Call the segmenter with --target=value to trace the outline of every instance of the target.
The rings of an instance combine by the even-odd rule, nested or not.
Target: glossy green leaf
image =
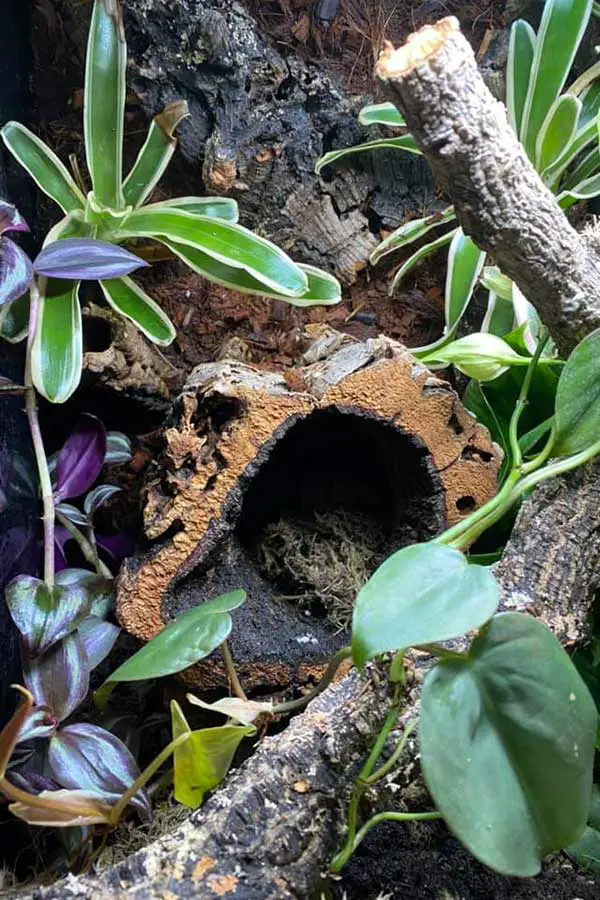
[[[374,104],[363,107],[360,111],[358,117],[359,123],[366,126],[373,125],[381,125],[393,127],[405,127],[406,123],[404,118],[393,103],[389,102]]]
[[[463,404],[488,430],[492,439],[503,450],[503,458],[501,468],[498,477],[498,484],[502,484],[511,465],[510,445],[508,423],[499,418],[479,382],[471,378],[462,397]]]
[[[125,277],[101,281],[100,285],[107,301],[112,308],[129,320],[152,341],[156,344],[166,346],[172,342],[176,334],[174,327],[167,316],[153,299],[142,290],[131,278]]]
[[[585,90],[579,95],[582,102],[582,108],[579,121],[579,127],[582,128],[590,123],[597,118],[597,116],[600,111],[600,80],[596,80],[591,84],[589,84]],[[573,88],[571,87],[568,92],[573,93]]]
[[[106,681],[111,682],[134,681],[163,677],[186,669],[211,653],[227,638],[231,630],[232,622],[229,612],[238,607],[246,600],[245,591],[239,590],[212,599],[179,615],[164,628],[161,632],[121,665]]]
[[[490,291],[488,298],[488,302],[485,315],[481,325],[482,332],[486,332],[496,336],[501,337],[514,328],[514,310],[512,302],[505,299]]]
[[[600,150],[595,146],[593,149],[583,156],[577,166],[572,170],[568,172],[561,183],[561,189],[566,190],[576,188],[579,183],[585,181],[600,171]]]
[[[382,138],[327,153],[317,161],[315,168],[316,174],[320,174],[324,168],[344,158],[360,153],[383,149],[402,150],[419,155],[422,153],[416,144],[412,135],[408,134],[400,137],[390,138]]]
[[[551,108],[537,137],[536,144],[536,167],[541,173],[560,158],[574,137],[577,127],[581,107],[581,103],[579,99],[568,94],[565,94],[558,98]]]
[[[41,190],[50,197],[66,212],[85,208],[85,198],[62,162],[44,142],[20,123],[10,121],[4,126],[0,133],[6,146],[17,160],[27,171]]]
[[[187,196],[176,198],[158,203],[146,205],[144,210],[163,209],[167,211],[178,210],[201,216],[220,219],[234,224],[238,222],[239,214],[237,202],[232,198],[213,196],[202,197]]]
[[[557,188],[564,173],[573,162],[585,151],[597,146],[598,137],[597,118],[578,130],[575,136],[566,147],[562,155],[550,166],[542,173],[543,179],[556,193]]]
[[[423,218],[410,220],[394,231],[377,246],[370,256],[370,264],[374,265],[387,254],[399,249],[418,240],[431,230],[443,224],[455,221],[456,218],[453,207],[449,207],[444,210]]]
[[[163,239],[162,242],[189,266],[194,271],[213,282],[240,292],[281,300],[297,307],[305,307],[317,305],[332,305],[341,301],[341,286],[335,277],[324,271],[315,267],[299,264],[299,268],[303,271],[307,278],[308,286],[305,292],[299,297],[290,297],[268,289],[244,270],[230,267],[194,248],[176,242]]]
[[[189,115],[188,103],[182,99],[170,104],[152,120],[146,140],[139,152],[135,162],[123,185],[124,202],[126,206],[139,207],[153,191],[164,173],[177,146],[177,141],[173,134],[183,118]]]
[[[470,378],[474,378],[481,382],[486,382],[495,379],[513,365],[528,366],[531,358],[516,353],[505,341],[493,334],[481,332],[471,334],[450,343],[426,356],[421,357],[425,365],[442,363],[453,365]]]
[[[402,265],[395,274],[389,290],[390,295],[394,293],[406,275],[419,263],[424,259],[436,252],[440,248],[450,244],[458,229],[453,230],[426,244],[413,253]]]
[[[600,830],[588,825],[579,840],[565,848],[565,851],[568,855],[581,869],[594,875],[600,875]]]
[[[454,235],[449,249],[447,275],[445,289],[445,309],[446,327],[448,331],[455,329],[465,312],[486,259],[486,253],[478,248],[468,236],[460,229]]]
[[[577,202],[581,200],[588,200],[600,195],[600,173],[599,173],[585,180],[569,190],[562,191],[557,197],[560,206],[564,209],[568,209]]]
[[[589,810],[597,716],[595,706],[587,688],[557,639],[542,622],[520,613],[507,613],[495,616],[473,643],[467,660],[442,660],[430,671],[423,686],[419,730],[422,771],[434,801],[452,831],[478,860],[506,875],[529,877],[538,874],[544,856],[577,840],[583,832]]]
[[[569,456],[589,447],[600,439],[600,330],[596,330],[584,338],[571,353],[564,367],[559,380],[556,396],[556,438],[553,450],[554,456]]]
[[[549,434],[554,422],[554,416],[551,416],[534,428],[524,434],[519,439],[519,444],[523,455],[529,454],[541,440]]]
[[[58,573],[56,583],[51,587],[41,580],[32,576],[21,575],[11,581],[6,590],[6,602],[12,618],[21,635],[21,639],[28,655],[33,657],[43,654],[77,628],[79,623],[90,614],[92,599],[84,583],[61,578],[62,573]]]
[[[27,335],[28,331],[29,309],[29,293],[27,293],[11,303],[0,307],[0,337],[11,343],[17,343],[23,340]]]
[[[82,367],[82,327],[81,312],[78,298],[79,282],[60,281],[42,278],[39,283],[40,289],[40,304],[38,324],[33,345],[31,364],[34,385],[40,394],[50,401],[56,403],[63,403],[71,396],[80,382]]]
[[[519,136],[522,116],[525,105],[529,84],[531,68],[533,60],[535,43],[535,33],[529,23],[521,19],[513,23],[510,34],[509,49],[506,73],[506,102],[509,121],[515,133]]]
[[[464,555],[458,551],[438,544],[428,543],[408,546],[394,553],[378,568],[358,594],[352,623],[352,653],[355,664],[361,666],[368,660],[383,653],[457,637],[485,623],[496,611],[500,597],[497,583],[490,569],[470,565]]]
[[[120,237],[125,238],[145,237],[159,240],[163,238],[201,251],[214,259],[231,267],[244,270],[254,278],[277,292],[292,296],[302,296],[308,287],[308,280],[303,271],[278,247],[239,225],[212,218],[199,216],[183,211],[146,208],[135,211],[125,221]]]
[[[84,99],[84,133],[87,164],[91,177],[95,199],[99,204],[116,210],[124,208],[122,176],[123,133],[126,85],[125,78],[127,52],[119,0],[95,0],[89,29],[86,60]]]
[[[227,725],[220,727],[208,728],[192,732],[179,705],[173,700],[171,704],[172,726],[173,739],[187,733],[191,734],[189,739],[174,750],[174,796],[177,801],[193,809],[200,806],[206,794],[220,784],[227,774],[239,745],[244,738],[256,734],[256,729],[252,726]]]
[[[522,118],[520,138],[530,159],[534,159],[536,141],[547,115],[565,83],[579,45],[587,26],[591,12],[592,0],[546,0],[537,35],[528,91]]]

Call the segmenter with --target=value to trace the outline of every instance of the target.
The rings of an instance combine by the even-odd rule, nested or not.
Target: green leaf
[[[597,148],[598,136],[598,117],[579,130],[572,140],[566,147],[562,155],[556,160],[554,164],[546,169],[542,174],[543,179],[551,188],[555,192],[563,174],[574,161],[591,145]]]
[[[186,100],[179,100],[168,104],[162,112],[153,118],[146,140],[139,152],[135,162],[123,185],[124,205],[136,207],[140,206],[153,191],[167,168],[177,145],[177,141],[173,134],[182,120],[190,114]]]
[[[536,139],[536,167],[538,171],[542,172],[560,158],[574,137],[582,104],[579,99],[568,94],[564,94],[556,100],[550,110]]]
[[[122,163],[124,116],[126,85],[125,78],[127,51],[119,0],[95,0],[89,30],[86,61],[84,98],[84,133],[87,164],[91,177],[95,199],[100,205],[117,210],[125,206],[122,187]]]
[[[156,636],[111,674],[107,682],[135,681],[162,677],[184,670],[210,654],[228,637],[232,627],[230,611],[240,606],[246,600],[246,592],[239,590],[212,599],[179,615]]]
[[[133,212],[126,220],[120,234],[120,238],[146,237],[158,240],[167,239],[203,252],[214,259],[231,267],[244,270],[257,280],[277,292],[292,296],[300,296],[305,293],[308,283],[306,275],[285,253],[269,241],[238,225],[177,210],[165,211],[159,208],[145,208]]]
[[[360,667],[368,660],[383,653],[457,637],[485,623],[496,611],[500,597],[497,583],[490,569],[470,565],[464,555],[458,551],[438,544],[427,543],[408,546],[394,553],[378,568],[358,594],[354,612],[352,630],[352,651],[355,664]]]
[[[172,726],[173,740],[186,733],[190,734],[189,739],[174,750],[174,796],[178,802],[193,809],[200,807],[206,793],[218,786],[227,774],[239,745],[244,738],[256,734],[256,729],[252,726],[227,725],[220,727],[208,728],[192,732],[178,703],[172,699],[171,704]]]
[[[393,127],[405,127],[406,125],[404,118],[393,103],[389,102],[384,103],[368,105],[362,108],[359,113],[358,118],[359,123],[363,125],[381,125]]]
[[[580,114],[579,123],[580,129],[587,125],[596,119],[600,109],[600,81],[595,80],[594,83],[588,85],[586,89],[579,95],[582,102],[582,109]],[[568,91],[573,94],[573,85]]]
[[[26,293],[11,303],[7,304],[0,308],[0,337],[11,343],[17,343],[23,340],[27,335],[28,331],[29,309],[29,293]]]
[[[175,209],[205,217],[220,219],[234,224],[238,222],[239,214],[237,202],[231,198],[213,196],[203,197],[188,196],[180,197],[154,204],[145,205],[144,210],[157,209],[170,211]]]
[[[512,303],[490,291],[485,315],[481,325],[481,331],[501,337],[514,328],[514,308]]]
[[[496,266],[484,266],[480,279],[482,285],[499,297],[512,304],[513,297],[512,290],[513,281],[502,273]]]
[[[477,859],[505,875],[528,877],[538,874],[543,856],[580,838],[589,812],[597,715],[590,693],[557,639],[543,623],[521,613],[507,613],[495,616],[473,643],[467,660],[441,660],[428,675],[423,686],[419,730],[422,770],[435,804],[453,832]]]
[[[422,153],[416,144],[412,135],[408,134],[403,136],[394,138],[382,138],[327,153],[317,161],[315,168],[315,173],[320,174],[325,167],[344,158],[360,153],[383,149],[402,150],[419,155]]]
[[[148,295],[129,277],[124,277],[116,279],[104,280],[99,282],[105,297],[110,306],[130,321],[155,344],[166,346],[172,342],[176,334],[174,327],[167,316],[153,299]]]
[[[455,229],[422,246],[407,259],[396,273],[391,284],[389,291],[390,295],[393,294],[405,276],[420,262],[425,258],[434,253],[443,246],[450,244],[458,229]]]
[[[594,147],[591,151],[584,156],[576,167],[576,168],[569,172],[561,183],[561,189],[566,190],[576,188],[579,184],[595,174],[600,170],[600,152],[598,147]]]
[[[585,871],[595,875],[600,874],[600,831],[593,827],[587,826],[579,840],[565,848],[565,851],[568,855],[579,867]]]
[[[82,328],[81,313],[78,296],[79,282],[40,279],[40,304],[38,324],[32,350],[32,375],[34,384],[39,393],[51,402],[63,403],[72,395],[80,382],[82,367]]]
[[[370,259],[371,265],[375,265],[385,255],[401,248],[421,238],[432,229],[449,222],[455,221],[456,218],[453,207],[449,207],[444,210],[423,218],[411,220],[402,225],[380,243],[371,254]]]
[[[560,206],[564,209],[568,209],[577,202],[581,200],[594,198],[600,194],[600,173],[586,179],[569,190],[562,191],[557,197]]]
[[[530,73],[534,54],[535,40],[535,33],[529,23],[519,19],[513,23],[510,34],[509,49],[506,74],[506,102],[509,121],[515,133],[519,135],[521,122],[529,85]]]
[[[194,271],[215,283],[244,293],[278,299],[298,307],[337,304],[341,299],[341,286],[335,277],[315,267],[299,264],[299,268],[303,271],[307,278],[308,286],[305,292],[299,297],[292,297],[270,290],[242,269],[235,269],[216,260],[201,251],[185,245],[163,239],[162,242],[188,265]]]
[[[554,422],[554,416],[551,416],[529,431],[524,434],[519,440],[519,444],[523,455],[529,454],[534,448],[550,431]]]
[[[499,486],[503,483],[511,464],[511,459],[508,423],[499,418],[482,388],[481,383],[472,378],[468,384],[462,399],[464,406],[476,416],[477,420],[487,428],[492,438],[501,448],[503,452],[502,465],[498,477]]]
[[[515,365],[526,366],[530,365],[530,358],[515,352],[505,341],[493,334],[482,332],[471,334],[450,343],[426,356],[420,357],[426,365],[440,363],[451,364],[470,378],[474,378],[481,382],[491,381],[503,373],[511,366]]]
[[[61,161],[45,143],[20,123],[12,121],[6,124],[0,132],[4,143],[17,160],[27,171],[41,190],[52,199],[67,213],[77,209],[83,209],[86,201],[84,196]]]
[[[600,436],[600,330],[596,330],[584,338],[571,353],[562,371],[558,385],[555,404],[556,412],[556,437],[553,449],[553,456],[569,456],[586,449],[599,440]]]
[[[548,113],[565,83],[579,45],[587,26],[591,12],[592,0],[546,0],[539,29],[537,35],[528,91],[523,114],[520,134],[521,140],[530,159],[534,159],[536,140]]]

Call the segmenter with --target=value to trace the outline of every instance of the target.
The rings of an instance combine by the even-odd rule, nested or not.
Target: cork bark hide
[[[494,495],[499,459],[487,433],[462,406],[450,387],[416,362],[402,346],[383,337],[362,344],[319,327],[305,355],[308,364],[286,377],[227,361],[199,366],[191,375],[177,403],[173,424],[165,431],[166,446],[157,481],[149,483],[144,518],[149,550],[125,563],[118,581],[117,610],[121,623],[133,635],[148,641],[179,611],[226,590],[244,586],[250,598],[233,616],[232,650],[242,681],[248,688],[281,686],[314,676],[314,669],[348,639],[322,619],[304,614],[256,569],[253,548],[261,528],[283,515],[340,509],[355,508],[380,518],[386,529],[385,555],[405,544],[428,539]],[[205,688],[227,685],[226,676],[218,656],[198,665],[189,677]]]
[[[568,353],[584,336],[600,325],[600,256],[584,236],[573,229],[548,188],[542,183],[507,121],[505,106],[494,98],[481,77],[473,51],[452,16],[413,34],[404,46],[395,51],[390,45],[382,52],[376,70],[389,95],[405,117],[407,125],[432,168],[437,182],[454,204],[460,225],[478,246],[490,253],[504,274],[513,279],[538,312],[563,353]]]

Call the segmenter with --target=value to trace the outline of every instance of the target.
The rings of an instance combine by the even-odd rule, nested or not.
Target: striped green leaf
[[[597,126],[598,116],[579,129],[571,141],[565,148],[562,154],[542,175],[546,183],[555,190],[563,174],[567,169],[576,159],[582,153],[592,145],[597,146],[598,139]]]
[[[557,197],[559,204],[564,210],[568,209],[580,200],[588,200],[600,195],[600,172],[575,186],[571,189],[562,191]]]
[[[512,302],[490,291],[486,311],[481,327],[482,332],[502,337],[506,334],[512,331],[515,325],[515,319],[514,310]]]
[[[509,122],[517,135],[520,131],[520,127],[528,90],[535,45],[535,34],[530,24],[522,20],[517,20],[511,28],[506,76],[506,99]]]
[[[406,123],[404,118],[392,102],[385,102],[384,103],[368,105],[362,108],[359,113],[358,119],[361,125],[381,125],[393,127],[405,127]]]
[[[418,240],[431,230],[456,219],[453,206],[424,218],[414,219],[403,224],[378,245],[370,256],[370,262],[373,266],[386,255]]]
[[[580,183],[593,175],[600,170],[600,151],[598,147],[594,147],[591,151],[584,156],[576,167],[565,177],[561,183],[561,188],[567,190],[574,188]]]
[[[63,163],[44,142],[20,123],[11,121],[4,126],[0,133],[5,144],[15,158],[33,179],[40,189],[60,206],[65,213],[84,208],[86,200]]]
[[[331,151],[319,159],[315,167],[316,174],[320,174],[325,167],[343,158],[360,153],[381,149],[387,149],[402,150],[419,155],[421,152],[417,146],[412,135],[408,134],[403,136],[394,138],[386,138],[378,139],[354,146],[335,151]]]
[[[341,288],[338,280],[328,273],[315,267],[304,265],[299,265],[307,278],[308,286],[304,294],[298,297],[290,297],[268,289],[244,270],[230,267],[192,247],[163,239],[162,242],[187,264],[191,269],[211,281],[225,287],[245,293],[278,299],[298,307],[305,307],[317,305],[332,305],[341,301]]]
[[[130,321],[155,344],[166,346],[172,342],[176,334],[175,330],[170,320],[153,299],[149,296],[129,277],[106,280],[99,282],[105,297],[111,307]]]
[[[522,118],[520,138],[530,159],[534,160],[537,137],[549,112],[565,83],[581,40],[588,24],[593,0],[546,0],[536,41],[528,91]]]
[[[170,104],[152,120],[146,140],[141,149],[134,164],[123,185],[124,205],[139,207],[153,191],[167,167],[177,146],[177,141],[173,134],[182,119],[189,115],[188,103],[182,99]]]
[[[125,238],[146,237],[160,240],[164,238],[194,248],[231,267],[242,269],[267,287],[277,292],[294,297],[302,296],[307,291],[308,283],[306,275],[285,253],[269,241],[256,235],[241,226],[212,218],[197,216],[183,211],[156,208],[135,210],[125,221],[119,237]]]
[[[395,275],[391,284],[389,291],[390,295],[394,293],[406,275],[419,263],[424,259],[435,252],[442,247],[450,244],[459,229],[455,229],[426,244],[413,253],[402,265]]]
[[[445,293],[445,310],[446,327],[449,333],[455,330],[469,303],[486,259],[486,253],[478,248],[468,236],[467,237],[460,228],[454,235],[449,251]]]
[[[82,329],[81,312],[78,298],[79,282],[60,281],[42,278],[39,283],[40,289],[40,312],[33,345],[31,362],[33,382],[39,393],[51,402],[58,403],[65,402],[73,393],[80,382],[82,367]]]
[[[95,0],[90,25],[87,48],[84,97],[84,130],[86,157],[96,201],[101,205],[114,209],[121,209],[125,206],[122,187],[122,165],[125,93],[126,89],[125,74],[127,53],[119,0]]]
[[[539,172],[543,172],[561,157],[575,136],[581,107],[581,100],[568,94],[564,94],[556,100],[549,112],[537,137],[536,144],[536,167]]]
[[[238,222],[239,214],[237,203],[234,199],[230,198],[214,196],[203,197],[187,196],[147,205],[143,209],[148,210],[162,209],[167,211],[178,210],[201,216],[220,219],[234,224]]]

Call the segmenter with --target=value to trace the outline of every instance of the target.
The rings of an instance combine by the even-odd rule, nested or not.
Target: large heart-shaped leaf
[[[77,632],[68,635],[49,649],[44,654],[31,659],[26,658],[23,663],[23,672],[26,685],[35,699],[37,705],[48,707],[58,722],[64,721],[83,701],[88,694],[90,669],[82,641]]]
[[[352,651],[355,664],[361,666],[368,660],[382,653],[454,638],[484,624],[496,611],[500,599],[498,585],[490,569],[469,564],[465,556],[458,551],[438,544],[426,543],[405,547],[393,554],[378,568],[358,594],[352,624]]]
[[[119,627],[96,616],[89,616],[80,624],[78,631],[87,659],[90,672],[100,664],[108,655],[112,649],[121,631]]]
[[[559,642],[543,623],[520,613],[507,613],[496,616],[473,643],[467,660],[442,661],[428,674],[423,688],[419,732],[423,772],[434,801],[454,833],[477,859],[506,875],[532,876],[538,873],[544,856],[577,840],[583,831],[589,811],[597,717],[593,698]]]
[[[86,492],[98,477],[103,467],[107,445],[106,431],[101,421],[95,416],[84,414],[79,418],[58,455],[56,469],[55,501],[59,502],[65,499],[77,497]]]
[[[246,737],[256,733],[256,729],[252,726],[227,725],[219,727],[208,728],[192,732],[177,702],[171,701],[173,740],[183,734],[191,732],[189,739],[174,750],[174,796],[177,801],[193,809],[197,808],[202,802],[206,793],[216,787],[227,774],[236,751],[241,741]]]
[[[41,580],[32,576],[20,575],[7,586],[5,593],[6,601],[11,615],[21,635],[25,649],[31,657],[41,654],[76,628],[80,622],[90,613],[91,599],[85,587],[79,583],[64,584],[60,576],[65,573],[59,573],[52,588]]]
[[[228,637],[233,623],[229,612],[238,607],[246,600],[245,591],[239,590],[215,598],[184,612],[167,625],[160,633],[123,664],[107,679],[107,683],[114,682],[143,680],[161,677],[181,671],[194,664],[214,651]]]
[[[584,338],[571,353],[562,371],[558,384],[555,403],[556,415],[556,438],[552,451],[554,456],[568,456],[588,448],[600,439],[600,330],[596,330]]]

